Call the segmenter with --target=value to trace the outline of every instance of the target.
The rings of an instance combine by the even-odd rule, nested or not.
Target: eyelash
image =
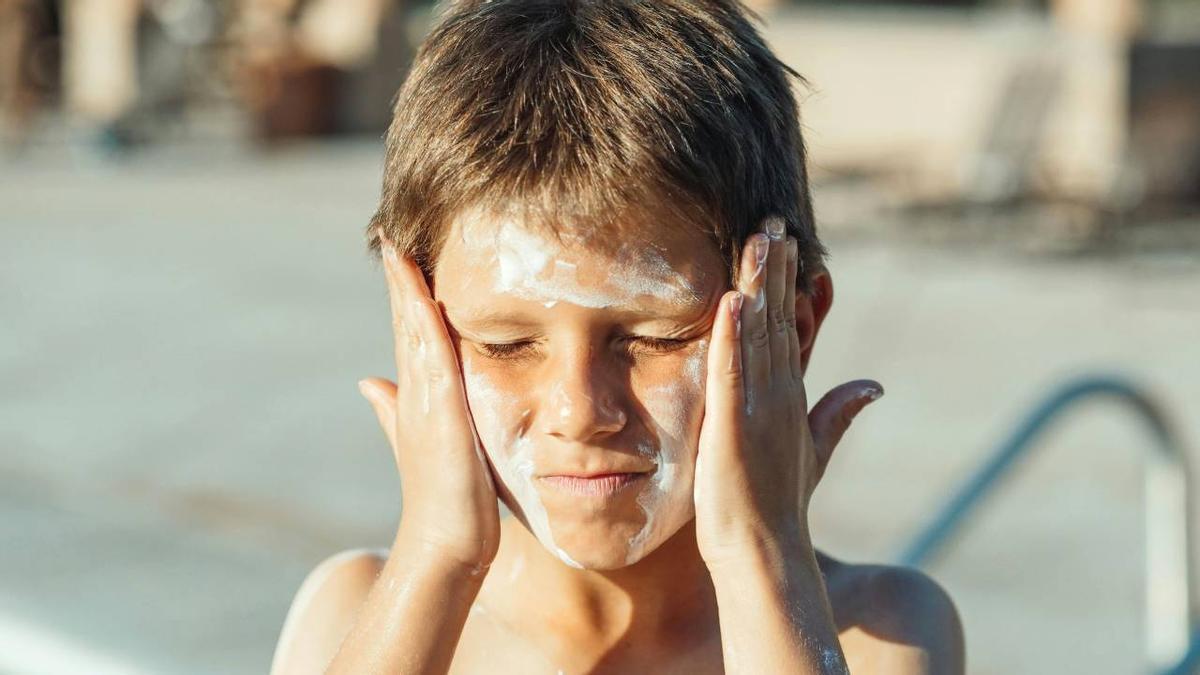
[[[519,341],[510,343],[479,343],[478,346],[481,352],[487,357],[500,360],[514,360],[528,357],[530,349],[536,345],[533,341]],[[647,350],[656,354],[663,354],[673,352],[685,346],[690,340],[685,339],[663,338],[647,336],[629,336],[621,340],[629,345],[635,343],[643,345]]]

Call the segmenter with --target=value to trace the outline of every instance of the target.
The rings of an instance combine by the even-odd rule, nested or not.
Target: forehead
[[[678,312],[706,305],[724,281],[723,263],[715,247],[706,237],[674,228],[654,227],[652,223],[631,223],[620,233],[565,229],[554,233],[545,228],[527,226],[516,219],[472,213],[456,219],[450,227],[434,272],[435,293],[441,301],[460,310],[489,309],[483,305],[498,299],[528,302],[551,308],[561,303],[591,309],[626,310],[649,314]]]

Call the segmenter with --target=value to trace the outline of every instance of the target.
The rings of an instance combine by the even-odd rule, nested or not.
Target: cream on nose
[[[550,384],[543,411],[547,424],[549,433],[567,440],[584,441],[599,435],[609,434],[622,430],[627,420],[625,412],[616,404],[614,392],[608,390],[590,374],[581,373],[575,376],[558,378]]]

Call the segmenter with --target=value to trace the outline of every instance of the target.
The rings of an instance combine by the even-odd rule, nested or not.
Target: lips
[[[645,478],[649,474],[638,472],[612,472],[586,475],[576,475],[566,474],[546,475],[539,478],[541,482],[559,491],[574,495],[592,497],[611,497]]]

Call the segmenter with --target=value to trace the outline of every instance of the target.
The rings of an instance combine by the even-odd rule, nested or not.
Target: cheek
[[[508,391],[500,384],[502,380],[475,366],[470,359],[463,358],[464,382],[468,403],[478,436],[486,454],[495,462],[507,458],[520,435],[520,429],[513,422],[523,418],[518,397]]]
[[[687,445],[693,445],[698,436],[704,401],[707,354],[707,340],[701,340],[693,348],[689,354],[665,373],[656,374],[657,382],[647,382],[639,396],[656,426],[672,438]]]
[[[498,496],[508,509],[515,512],[519,510],[518,505],[530,497],[529,472],[532,466],[529,456],[529,443],[520,426],[526,416],[519,396],[500,385],[505,379],[482,369],[474,368],[469,359],[463,358],[464,382],[468,403],[479,441],[487,458],[495,469]]]
[[[649,417],[647,421],[654,439],[640,444],[639,449],[654,461],[657,467],[647,487],[637,498],[645,519],[642,528],[630,541],[626,562],[631,565],[658,546],[682,527],[693,515],[693,491],[695,463],[703,410],[705,366],[707,358],[707,341],[700,341],[683,361],[670,370],[667,383],[644,388],[638,395]]]
[[[679,470],[690,469],[694,462],[702,418],[704,400],[707,353],[707,341],[702,340],[695,345],[689,354],[666,373],[658,374],[659,382],[646,384],[637,395],[649,416],[650,430],[654,435],[653,446],[643,445],[642,451],[661,455],[661,460],[676,465]]]

